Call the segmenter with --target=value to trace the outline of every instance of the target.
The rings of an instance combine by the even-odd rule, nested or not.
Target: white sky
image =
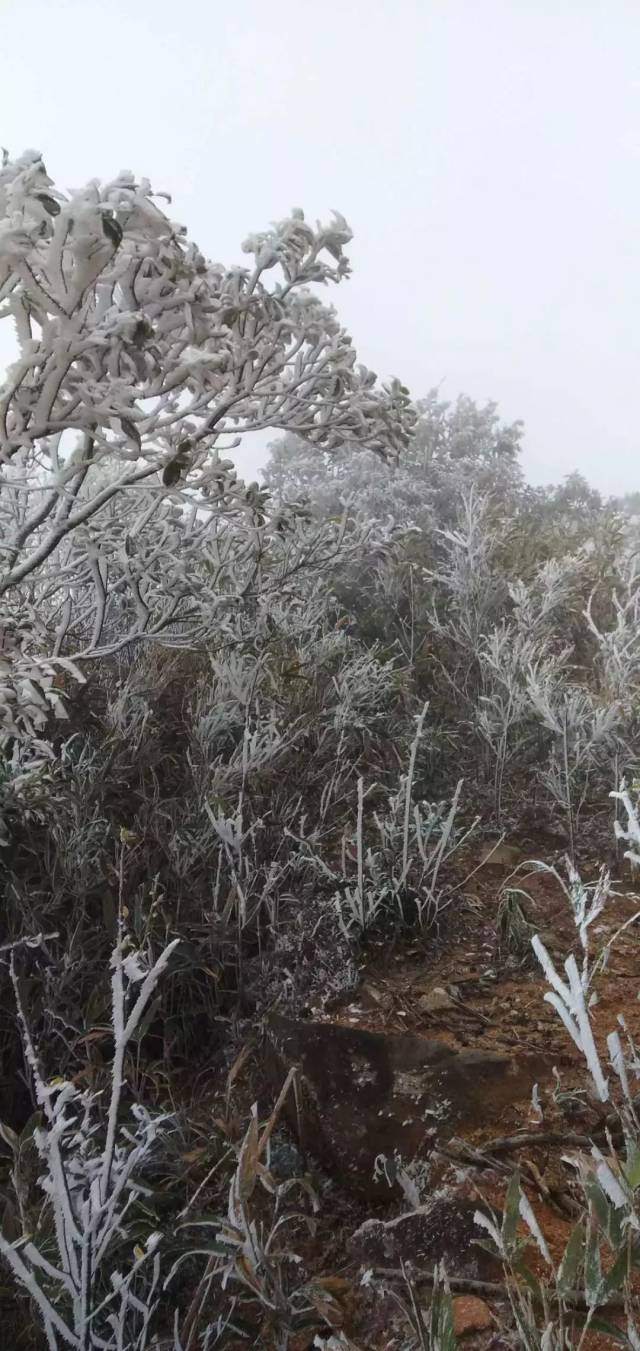
[[[505,419],[525,419],[525,468],[532,481],[557,480],[576,467],[605,492],[640,489],[638,438],[640,271],[638,226],[640,137],[640,4],[634,0],[252,0],[0,0],[0,141],[15,155],[27,147],[39,148],[60,188],[130,168],[173,194],[172,216],[184,222],[209,257],[238,262],[244,236],[298,205],[312,218],[343,210],[356,234],[350,250],[355,275],[331,295],[353,335],[361,358],[381,375],[398,374],[418,397],[440,381],[445,398],[461,393],[497,400]],[[244,473],[255,473],[265,453],[255,445],[237,457]]]

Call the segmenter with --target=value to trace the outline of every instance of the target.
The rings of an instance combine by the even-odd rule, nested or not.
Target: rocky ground
[[[473,1214],[478,1207],[501,1212],[507,1183],[516,1167],[554,1258],[561,1256],[579,1208],[567,1156],[586,1148],[593,1133],[604,1140],[607,1112],[586,1094],[584,1060],[544,995],[548,986],[530,950],[530,927],[538,931],[558,966],[579,947],[571,912],[556,877],[531,867],[523,849],[502,845],[451,901],[451,910],[439,938],[371,949],[356,992],[330,1009],[313,1008],[304,1020],[273,1014],[266,1023],[263,1092],[274,1094],[291,1067],[297,1067],[299,1091],[287,1099],[286,1117],[306,1165],[322,1179],[323,1205],[314,1242],[306,1247],[305,1258],[334,1291],[345,1332],[362,1351],[390,1351],[405,1344],[406,1328],[391,1291],[401,1291],[400,1266],[408,1262],[417,1276],[428,1276],[443,1257],[452,1280],[456,1328],[465,1346],[483,1351],[516,1344],[499,1331],[510,1323],[498,1263],[478,1246]],[[606,1037],[622,1012],[632,1038],[640,1037],[639,932],[633,921],[620,937],[597,981],[598,1002],[592,1018],[597,1042],[606,1064]],[[639,903],[624,865],[618,864],[618,893],[594,927],[593,951],[636,913]],[[608,1336],[592,1332],[581,1344],[581,1351],[594,1351],[614,1345]],[[597,877],[599,863],[587,857],[580,861],[584,879]],[[543,1274],[543,1260],[533,1247],[527,1251],[532,1271]],[[297,1351],[312,1345],[314,1336],[305,1334],[295,1343]],[[377,1279],[389,1293],[374,1292]]]
[[[172,1080],[170,1095],[158,1076],[158,1104],[175,1105],[190,1127],[162,1187],[178,1187],[212,1215],[226,1212],[229,1170],[255,1101],[265,1122],[286,1081],[290,1085],[271,1138],[270,1168],[278,1180],[305,1175],[321,1202],[311,1229],[304,1218],[287,1227],[287,1243],[312,1278],[318,1318],[314,1326],[292,1335],[288,1351],[311,1351],[316,1336],[341,1330],[348,1351],[405,1351],[409,1335],[402,1267],[411,1275],[418,1304],[427,1306],[434,1266],[444,1258],[454,1297],[454,1319],[461,1346],[472,1351],[502,1351],[517,1346],[500,1264],[477,1243],[476,1209],[502,1214],[508,1183],[516,1168],[554,1259],[560,1259],[575,1220],[578,1202],[570,1156],[589,1152],[591,1137],[605,1142],[608,1111],[585,1093],[588,1082],[582,1056],[544,996],[548,986],[531,951],[531,932],[538,931],[558,967],[579,945],[569,905],[557,878],[528,862],[542,856],[562,873],[562,857],[535,841],[484,848],[481,864],[471,848],[448,881],[452,901],[438,931],[370,943],[351,992],[292,1017],[275,1007],[257,1029],[245,1023],[226,1028],[235,1047],[232,1071],[213,1060]],[[628,920],[596,982],[599,1000],[592,1014],[596,1040],[606,1063],[606,1038],[622,1012],[629,1034],[640,1043],[640,926],[632,921],[640,906],[633,877],[620,861],[610,857],[617,890],[591,934],[594,954]],[[585,881],[597,877],[606,844],[594,834],[592,850],[578,861]],[[25,1305],[12,1344],[32,1351],[33,1322]],[[278,1346],[257,1304],[253,1346]],[[592,1331],[580,1344],[580,1351],[604,1351],[615,1344],[607,1334]],[[271,1201],[257,1192],[251,1199],[255,1221],[269,1223]],[[531,1243],[525,1257],[532,1273],[545,1277],[544,1261]]]

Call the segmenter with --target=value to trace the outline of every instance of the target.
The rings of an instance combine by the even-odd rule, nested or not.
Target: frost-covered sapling
[[[81,1351],[149,1351],[153,1345],[153,1323],[160,1297],[160,1232],[150,1231],[142,1244],[126,1243],[137,1201],[145,1197],[145,1185],[139,1176],[168,1125],[168,1119],[151,1115],[141,1104],[135,1104],[125,1122],[122,1112],[126,1049],[139,1027],[179,940],[172,941],[152,964],[132,948],[122,932],[111,959],[111,1000],[113,1057],[106,1101],[66,1080],[45,1079],[22,1000],[15,945],[8,955],[25,1056],[43,1123],[33,1131],[42,1171],[38,1184],[45,1196],[35,1234],[25,1227],[26,1215],[22,1208],[24,1233],[14,1242],[0,1233],[0,1252],[20,1287],[31,1298],[51,1351],[69,1346]],[[5,1140],[13,1137],[5,1126]]]

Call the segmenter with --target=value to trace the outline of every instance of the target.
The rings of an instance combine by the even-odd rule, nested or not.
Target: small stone
[[[441,987],[434,987],[431,991],[422,995],[418,1001],[418,1005],[421,1010],[428,1013],[433,1013],[450,1009],[453,1007],[453,1002],[446,990]]]
[[[477,1332],[488,1330],[493,1327],[494,1320],[490,1310],[484,1301],[476,1296],[456,1296],[452,1301],[453,1329],[456,1336],[461,1337]]]

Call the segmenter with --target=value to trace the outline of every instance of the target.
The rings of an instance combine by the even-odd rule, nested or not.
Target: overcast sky
[[[577,468],[605,492],[640,489],[638,414],[640,362],[639,170],[640,148],[640,3],[632,0],[224,0],[0,0],[0,141],[15,155],[29,146],[43,151],[49,172],[63,189],[130,168],[173,194],[172,215],[185,223],[206,254],[224,262],[241,261],[240,244],[245,235],[300,205],[312,219],[341,209],[356,233],[350,251],[354,276],[332,295],[364,361],[382,375],[398,374],[418,397],[439,383],[444,397],[495,398],[505,418],[526,422],[525,469],[534,482],[557,480]],[[239,459],[251,477],[265,454],[254,444]]]

